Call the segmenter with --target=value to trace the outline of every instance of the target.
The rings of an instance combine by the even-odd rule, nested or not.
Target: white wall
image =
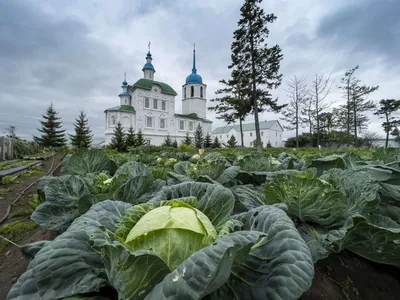
[[[185,84],[182,88],[182,110],[183,114],[195,113],[202,118],[206,118],[206,94],[207,86],[204,84],[192,84],[188,83],[190,84]],[[194,87],[194,92],[193,97],[191,97],[191,87]],[[201,95],[201,88],[203,88],[203,95]]]
[[[179,143],[183,140],[188,130],[192,137],[196,128],[199,124],[203,127],[204,136],[208,131],[211,135],[211,127],[212,123],[204,122],[200,120],[176,117],[175,114],[175,96],[161,93],[160,86],[154,85],[151,91],[136,88],[132,94],[132,105],[135,109],[136,113],[112,112],[106,112],[105,145],[110,144],[115,126],[118,122],[121,122],[125,132],[132,126],[136,133],[141,130],[144,135],[145,139],[149,141],[151,145],[161,145],[168,134]],[[147,117],[152,118],[152,127],[147,126]],[[165,120],[165,128],[161,128],[161,118]],[[145,99],[149,98],[149,107],[145,107]],[[184,129],[180,130],[180,123],[181,119],[184,123]],[[162,110],[162,101],[165,101],[165,110]],[[157,108],[154,107],[154,100],[157,100]],[[112,124],[112,118],[115,118],[115,125]],[[190,129],[190,123],[194,126]]]
[[[261,140],[263,141],[263,145],[265,148],[269,140],[272,147],[283,147],[283,140],[282,142],[283,134],[281,129],[278,124],[276,128],[274,125],[273,129],[267,129],[261,130]],[[231,129],[228,133],[217,134],[213,134],[213,140],[217,136],[221,143],[224,142],[226,143],[233,134],[236,139],[239,147],[241,144],[241,138],[240,131],[236,131],[235,129]],[[255,130],[250,131],[244,131],[243,135],[244,147],[252,147],[253,143],[256,138]]]

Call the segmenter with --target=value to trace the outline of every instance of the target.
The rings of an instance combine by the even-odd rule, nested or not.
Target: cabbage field
[[[26,272],[20,276],[8,294],[8,300],[65,299],[253,299],[285,300],[297,299],[312,286],[315,262],[346,249],[363,258],[382,264],[400,266],[400,152],[393,149],[377,149],[364,156],[355,154],[305,155],[281,152],[278,156],[236,150],[207,153],[203,156],[172,150],[123,154],[111,154],[104,151],[90,151],[72,154],[64,159],[60,177],[42,177],[39,188],[39,194],[43,202],[32,215],[32,220],[44,228],[55,230],[60,234],[54,241],[41,241],[23,246],[21,250],[30,261]]]

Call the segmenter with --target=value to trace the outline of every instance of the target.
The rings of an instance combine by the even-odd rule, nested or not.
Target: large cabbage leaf
[[[76,175],[85,176],[86,174],[93,173],[97,174],[103,171],[108,171],[112,176],[117,169],[117,165],[113,160],[109,158],[101,151],[96,151],[94,150],[92,151],[79,152],[72,155],[68,160],[63,162],[61,172],[62,175]]]
[[[265,236],[252,247],[249,255],[243,257],[241,262],[236,263],[232,269],[232,274],[227,282],[213,295],[213,299],[266,299],[279,300],[298,299],[302,293],[310,289],[314,273],[313,263],[309,249],[296,229],[295,225],[282,209],[272,206],[262,206],[233,217],[243,223],[243,229],[258,232],[265,233]]]
[[[265,187],[264,186],[258,187],[248,184],[250,185],[238,185],[231,188],[232,191],[237,201],[241,203],[247,210],[267,204],[265,203],[266,199],[264,191]]]
[[[234,263],[242,260],[249,252],[251,248],[257,241],[261,234],[261,232],[236,232],[224,236],[211,245],[198,251],[192,255],[168,275],[149,293],[145,299],[184,299],[191,300],[200,299],[213,292],[222,286],[231,275],[231,271]]]
[[[43,189],[45,200],[35,211],[32,215],[32,220],[39,225],[49,229],[55,230],[61,232],[65,231],[75,218],[79,216],[79,211],[78,206],[80,198],[81,198],[90,193],[90,192],[85,180],[79,176],[69,175],[65,175],[59,177],[49,178],[46,180],[47,184]]]
[[[314,262],[324,258],[333,252],[337,253],[345,249],[347,249],[365,258],[379,263],[395,265],[400,265],[400,225],[389,218],[379,215],[374,214],[370,216],[355,215],[349,218],[342,228],[329,230],[325,227],[303,224],[299,227],[299,231],[311,250]]]
[[[131,161],[126,163],[117,170],[113,178],[112,187],[114,190],[113,194],[114,194],[113,198],[117,200],[130,203],[135,204],[143,201],[138,201],[142,196],[151,191],[154,179],[150,168],[146,167],[143,163]]]
[[[167,275],[172,271],[163,260],[152,251],[142,251],[130,252],[120,245],[114,245],[107,245],[103,247],[103,260],[108,278],[111,284],[117,291],[120,299],[142,299]]]
[[[283,203],[288,206],[288,214],[293,217],[297,218],[303,222],[311,222],[323,225],[331,225],[336,221],[343,218],[346,212],[347,202],[346,196],[339,190],[326,181],[303,175],[291,174],[293,175],[279,175],[272,178],[266,183],[266,204]]]
[[[186,182],[171,186],[167,186],[157,193],[155,195],[149,203],[158,203],[163,200],[170,200],[179,198],[192,196],[198,199],[197,209],[203,212],[212,222],[215,228],[217,228],[225,222],[229,217],[232,214],[235,202],[235,198],[231,190],[220,185],[206,183],[192,182]]]
[[[378,202],[378,192],[380,188],[379,184],[373,181],[370,175],[367,173],[359,171],[351,170],[331,169],[323,174],[320,179],[328,181],[330,183],[344,194],[347,198],[347,208],[343,217],[345,219],[356,214],[368,213],[376,209]]]
[[[97,291],[103,286],[108,285],[107,275],[101,258],[100,247],[109,244],[111,240],[107,232],[115,232],[117,223],[121,218],[125,210],[132,205],[126,203],[108,200],[95,205],[85,214],[75,220],[67,230],[53,241],[47,243],[36,253],[35,257],[30,263],[26,272],[17,281],[10,291],[7,299],[29,300],[34,299],[58,299],[79,294]]]
[[[173,178],[179,182],[191,182],[196,181],[213,183],[225,185],[231,183],[236,177],[240,171],[240,167],[236,166],[229,166],[229,163],[219,154],[214,153],[210,153],[200,160],[195,164],[188,162],[180,162],[174,165],[174,171],[169,172],[169,176]]]
[[[372,214],[374,215],[367,216],[357,215],[350,219],[344,227],[348,230],[344,238],[336,243],[337,251],[341,251],[343,249],[347,249],[367,259],[380,263],[400,266],[400,225],[389,218],[380,215]]]

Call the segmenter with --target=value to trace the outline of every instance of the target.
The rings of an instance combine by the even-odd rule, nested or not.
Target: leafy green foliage
[[[182,144],[190,146],[191,144],[192,146],[192,138],[189,133],[190,132],[186,132],[186,134],[184,140],[182,140]]]
[[[203,148],[204,140],[204,135],[202,127],[199,122],[199,124],[196,128],[194,135],[194,146],[198,149],[199,149]]]
[[[125,145],[126,149],[129,149],[131,147],[135,147],[137,144],[136,140],[136,136],[132,126],[131,125],[126,134]]]
[[[42,128],[37,130],[41,133],[41,137],[34,137],[35,142],[37,142],[44,147],[60,147],[65,145],[65,130],[61,129],[62,128],[62,124],[58,116],[58,112],[55,111],[52,104],[51,104],[46,111],[46,114],[41,117],[45,120],[41,121]]]
[[[124,132],[123,131],[122,123],[118,122],[114,129],[113,134],[110,145],[110,148],[115,149],[119,152],[122,152],[126,150],[126,137]]]
[[[201,155],[192,155],[198,150],[185,144],[183,151],[171,148],[153,147],[134,148],[130,153],[119,154],[114,151],[89,151],[75,154],[66,158],[63,163],[62,175],[58,177],[46,176],[40,181],[37,200],[32,218],[36,223],[62,233],[53,241],[45,241],[23,246],[22,251],[30,261],[27,271],[16,281],[7,299],[85,299],[88,295],[108,297],[101,291],[106,287],[111,293],[110,298],[133,299],[171,298],[184,299],[297,299],[310,287],[314,273],[313,263],[345,249],[372,261],[399,266],[400,214],[400,162],[396,152],[391,150],[363,151],[361,158],[353,152],[299,151],[282,152],[278,148],[259,155],[252,149],[225,149]],[[168,173],[168,178],[161,174],[161,170]]]
[[[93,134],[92,136],[91,132],[86,115],[82,110],[79,115],[78,119],[75,119],[74,129],[75,131],[75,135],[70,135],[71,140],[71,144],[74,148],[82,150],[87,149],[91,146]]]
[[[235,148],[237,146],[237,142],[235,136],[234,138],[233,134],[227,142],[228,146],[231,148]]]

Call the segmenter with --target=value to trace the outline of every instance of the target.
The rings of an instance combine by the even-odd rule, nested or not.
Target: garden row
[[[42,241],[23,246],[22,251],[31,260],[26,272],[19,278],[8,295],[8,299],[275,299],[297,299],[310,288],[314,274],[314,263],[334,253],[338,253],[345,249],[374,262],[400,266],[400,151],[379,149],[366,153],[361,157],[354,153],[322,155],[307,155],[284,153],[275,156],[236,150],[207,153],[204,157],[173,149],[151,153],[151,148],[140,148],[131,153],[115,154],[104,151],[88,151],[74,154],[64,159],[60,177],[45,177],[40,181],[39,194],[44,201],[32,215],[33,221],[44,228],[56,230],[61,234],[53,241]]]

